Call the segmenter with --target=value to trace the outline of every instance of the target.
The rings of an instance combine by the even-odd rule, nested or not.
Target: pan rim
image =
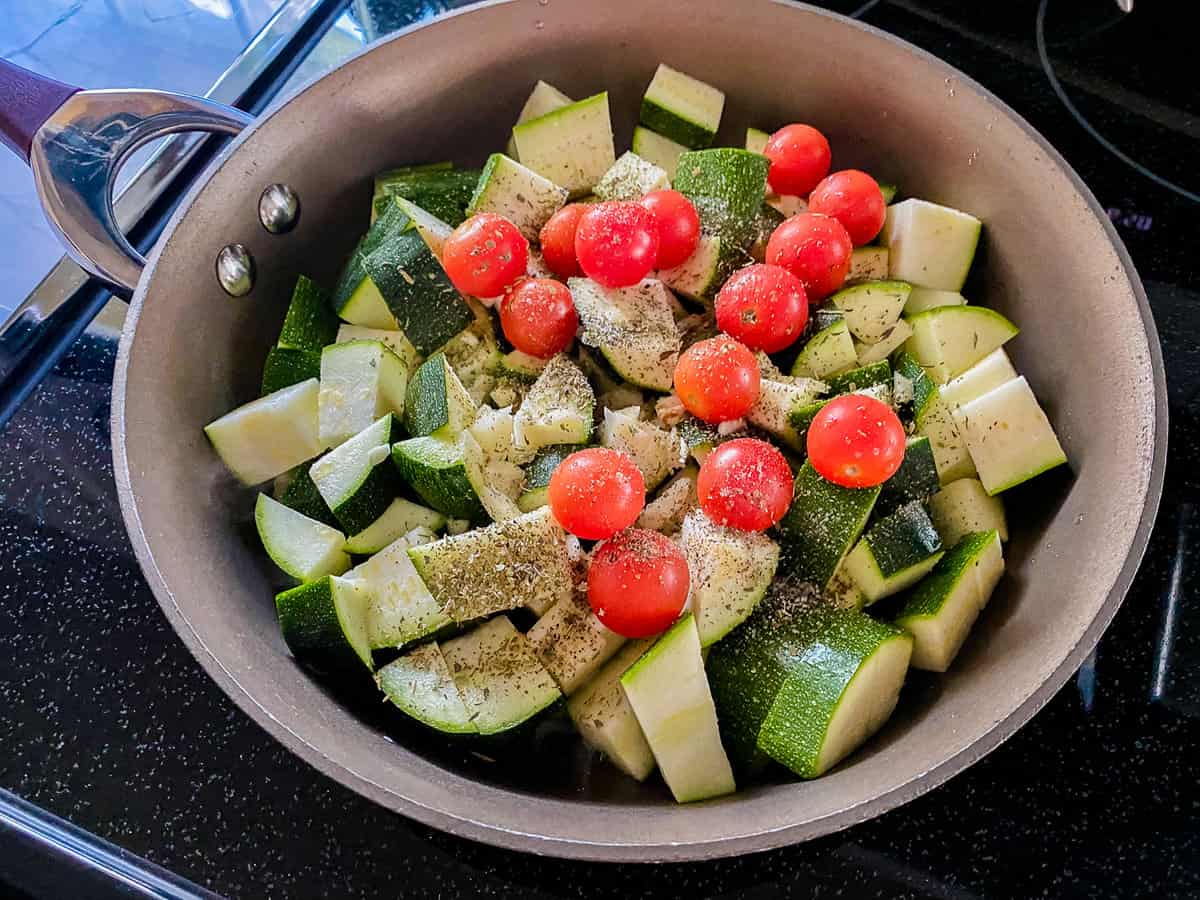
[[[212,162],[182,199],[150,257],[131,303],[119,347],[113,381],[112,426],[114,470],[122,513],[136,557],[155,596],[171,624],[199,663],[235,704],[295,754],[343,786],[432,827],[498,847],[580,860],[623,862],[685,861],[711,859],[778,848],[842,830],[905,804],[939,786],[995,749],[1034,716],[1062,687],[1096,645],[1123,602],[1144,557],[1161,498],[1166,465],[1168,414],[1165,373],[1157,329],[1144,287],[1125,246],[1095,196],[1058,151],[1020,115],[974,79],[909,42],[858,20],[789,0],[769,0],[773,3],[827,18],[882,39],[972,91],[1019,127],[1079,193],[1114,249],[1135,300],[1144,329],[1153,393],[1153,411],[1145,419],[1153,424],[1152,452],[1138,464],[1142,471],[1149,466],[1141,512],[1123,564],[1098,611],[1073,648],[1034,692],[969,744],[933,766],[864,803],[795,824],[688,842],[624,840],[598,841],[517,830],[472,818],[469,798],[456,810],[431,806],[386,787],[333,758],[272,714],[227,668],[180,609],[155,560],[138,511],[125,440],[127,371],[129,358],[148,287],[161,252],[210,178],[266,120],[331,73],[312,79],[274,103]],[[349,65],[380,47],[454,18],[522,0],[488,0],[409,27],[375,42],[344,61],[332,72]],[[581,804],[557,798],[531,797],[533,803],[579,810]],[[451,772],[449,777],[478,788],[479,781]]]

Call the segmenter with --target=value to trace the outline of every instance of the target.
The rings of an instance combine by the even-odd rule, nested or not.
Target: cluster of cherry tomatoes
[[[764,262],[739,269],[721,286],[714,303],[719,336],[695,344],[681,354],[673,377],[676,393],[689,413],[710,424],[742,419],[753,408],[760,391],[760,370],[753,351],[776,353],[795,343],[806,327],[810,303],[819,303],[842,286],[849,270],[853,248],[873,240],[883,226],[887,206],[875,179],[855,169],[830,173],[831,153],[827,139],[811,125],[791,124],[773,133],[763,150],[770,162],[768,182],[774,194],[807,197],[807,211],[789,217],[769,236]],[[688,565],[677,544],[659,533],[633,527],[645,504],[646,487],[640,471],[628,455],[600,447],[572,453],[552,474],[547,499],[557,522],[581,539],[605,541],[594,551],[587,579],[590,605],[609,628],[633,639],[658,633],[677,619],[689,591]],[[696,251],[701,223],[692,202],[675,190],[659,190],[636,201],[568,204],[543,226],[538,239],[546,266],[561,279],[583,274],[610,289],[636,284],[652,272],[681,265]],[[569,290],[560,280],[527,277],[529,245],[515,225],[497,214],[479,213],[461,224],[446,241],[442,264],[457,289],[475,297],[498,298],[502,331],[516,349],[543,359],[569,348],[579,323]],[[895,411],[875,398],[852,394],[834,398],[821,409],[808,430],[806,450],[813,466],[825,479],[848,488],[870,488],[892,477],[904,457],[905,434]],[[782,452],[767,441],[743,437],[720,444],[703,462],[696,482],[700,509],[717,524],[762,532],[782,519],[792,500],[792,472]]]

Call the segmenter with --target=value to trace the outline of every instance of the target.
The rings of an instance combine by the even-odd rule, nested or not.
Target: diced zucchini
[[[439,646],[435,641],[415,648],[382,668],[376,674],[377,683],[389,701],[406,714],[439,732],[451,734],[473,734],[477,732]]]
[[[571,594],[574,588],[574,573],[564,532],[544,507],[516,518],[410,549],[409,554],[430,591],[453,621],[466,621],[523,605],[543,610]]]
[[[468,477],[461,440],[450,440],[428,436],[409,439],[395,444],[392,449],[393,461],[401,476],[428,505],[454,519],[465,519],[476,523],[488,521],[488,516]]]
[[[954,412],[954,419],[964,439],[981,481],[989,495],[994,495],[1026,481],[1050,469],[1066,463],[1067,457],[1046,415],[1024,377],[1017,377],[960,407]]]
[[[520,124],[540,117],[568,105],[574,102],[567,95],[545,81],[539,80],[535,85],[520,112],[515,124]],[[519,159],[514,139],[510,136],[505,153],[515,159]]]
[[[996,530],[1003,542],[1009,539],[1003,502],[1001,498],[988,495],[981,482],[974,478],[963,478],[948,484],[929,500],[928,508],[932,520],[945,546],[954,546],[968,533]]]
[[[533,383],[545,368],[549,360],[529,355],[517,350],[513,350],[501,356],[497,365],[497,374],[502,377],[515,379],[524,382]]]
[[[378,518],[363,530],[345,540],[346,552],[363,555],[375,554],[418,526],[436,532],[446,525],[446,515],[397,496]]]
[[[497,522],[518,518],[522,511],[516,504],[524,483],[524,474],[515,461],[517,454],[513,441],[514,418],[510,411],[482,407],[478,418],[462,437],[467,476],[488,515]]]
[[[524,635],[517,631],[505,616],[498,616],[441,645],[442,654],[474,726],[481,735],[497,734],[514,728],[546,709],[561,697],[558,687],[532,651]]]
[[[693,149],[708,147],[712,144],[719,126],[725,100],[723,92],[701,81],[660,63],[643,97],[639,119],[642,124],[676,142]]]
[[[532,241],[537,239],[541,228],[550,217],[566,203],[568,192],[540,174],[503,154],[495,153],[490,156],[485,164],[477,187],[467,210],[468,216],[483,212],[491,212],[502,216],[514,224],[525,238]]]
[[[721,743],[716,714],[705,671],[697,627],[693,615],[687,614],[663,635],[621,678],[621,685],[666,782],[677,802],[682,803],[706,799],[732,792],[736,789],[730,764]]]
[[[408,386],[404,421],[407,432],[414,437],[430,435],[440,438],[453,439],[475,420],[476,410],[474,402],[444,354],[439,352],[430,357],[414,373]]]
[[[747,247],[755,236],[759,211],[765,196],[769,162],[764,156],[735,148],[716,148],[687,152],[680,157],[674,181],[675,188],[688,197],[696,207],[704,233],[721,237],[731,249]]]
[[[881,726],[895,706],[909,660],[911,637],[854,610],[830,607],[817,593],[787,584],[777,584],[749,619],[710,651],[707,667],[725,746],[739,773],[756,774],[774,757],[805,779],[815,777],[832,767]]]
[[[333,527],[339,524],[329,509],[309,474],[312,463],[307,463],[292,469],[286,486],[281,493],[277,494],[279,501],[286,506],[311,518]]]
[[[308,350],[276,346],[269,350],[264,363],[260,394],[264,396],[298,383],[314,378],[320,378],[321,353]]]
[[[881,244],[889,248],[889,274],[891,278],[918,286],[941,290],[960,291],[973,261],[981,230],[980,220],[968,214],[923,200],[910,199],[889,206],[880,239]]]
[[[376,175],[374,196],[372,203],[372,223],[385,214],[388,206],[398,199],[407,200],[453,229],[466,218],[466,209],[480,174],[478,169],[453,169],[450,163],[444,163],[437,169],[428,166],[424,171],[394,170]]]
[[[355,581],[334,575],[328,575],[280,593],[276,597],[276,608],[282,634],[289,648],[299,658],[312,661],[324,667],[357,669],[360,664],[372,669],[372,661],[366,626],[367,597]]]
[[[942,556],[940,537],[920,502],[913,501],[897,509],[874,524],[845,559],[844,570],[865,596],[867,603],[873,603],[913,585],[927,574]]]
[[[594,614],[586,601],[582,597],[571,596],[558,601],[539,619],[526,635],[530,646],[542,664],[555,680],[562,692],[569,695],[586,682],[625,642],[625,638],[607,628]]]
[[[928,577],[910,592],[896,622],[914,636],[913,664],[916,668],[939,672],[946,671],[961,648],[973,624],[990,597],[1004,570],[1001,541],[997,531],[968,533],[943,558]]]
[[[917,287],[913,287],[905,304],[904,315],[911,316],[938,307],[947,306],[966,305],[967,301],[963,295],[956,291],[946,291]]]
[[[361,432],[387,413],[404,414],[407,365],[382,342],[362,340],[330,344],[321,353],[321,375],[318,402],[320,438],[326,446],[336,446]]]
[[[943,384],[961,374],[1000,347],[1018,333],[1016,326],[998,312],[988,307],[968,306],[939,306],[907,319],[914,331],[905,345],[906,349],[927,372],[936,383]]]
[[[285,388],[239,407],[208,424],[203,430],[223,462],[238,479],[248,485],[256,485],[269,480],[318,455],[325,447],[319,436],[318,403],[319,383],[315,378]]]
[[[781,570],[799,581],[809,582],[820,587],[828,584],[863,531],[880,493],[880,487],[855,489],[842,487],[824,480],[807,461],[796,475],[792,504],[779,526],[783,536]]]
[[[803,778],[815,778],[825,773],[852,752],[885,723],[896,706],[913,651],[913,642],[910,635],[855,611],[843,610],[829,612],[827,624],[813,637],[808,650],[801,656],[791,677],[785,681],[767,713],[758,736],[759,748]]]
[[[571,196],[580,196],[589,192],[615,161],[608,95],[604,92],[554,110],[540,117],[517,125],[513,130],[513,142],[522,164],[570,192]]]
[[[669,179],[674,180],[680,155],[689,148],[638,124],[634,130],[632,140],[632,152],[651,163],[663,169],[667,174]]]
[[[884,339],[899,320],[911,287],[904,282],[892,281],[867,281],[839,290],[828,299],[830,303],[843,311],[846,324],[854,337],[865,344],[874,344]]]
[[[352,324],[373,328],[396,330],[398,325],[384,298],[366,270],[365,259],[391,236],[400,234],[408,225],[410,218],[387,196],[378,217],[356,247],[341,274],[333,295],[332,303],[340,318]]]
[[[760,394],[746,416],[747,421],[770,433],[790,447],[802,451],[805,447],[792,423],[792,412],[813,403],[819,395],[821,383],[810,379],[798,379],[794,381],[784,382],[762,379],[760,383]]]
[[[913,392],[913,419],[916,432],[929,437],[934,454],[940,481],[944,485],[961,478],[972,477],[977,473],[965,441],[955,421],[953,409],[941,397],[939,388],[909,353],[901,351],[896,358],[896,371],[911,381]]]
[[[256,527],[264,548],[273,561],[287,574],[301,583],[315,580],[329,574],[340,575],[349,568],[350,560],[345,548],[345,536],[338,530],[295,511],[265,494],[260,494],[256,502],[255,517]]]
[[[763,154],[770,137],[770,133],[751,127],[747,127],[744,145],[745,149],[751,152]]]
[[[336,343],[343,343],[359,340],[372,340],[382,342],[404,361],[408,372],[414,371],[420,361],[420,356],[402,331],[380,329],[348,324],[341,324],[336,333]]]
[[[639,156],[631,151],[627,151],[618,158],[613,165],[601,178],[595,186],[594,193],[602,201],[635,201],[653,191],[670,188],[670,178],[663,168]]]
[[[707,646],[718,641],[746,619],[765,595],[774,577],[779,560],[779,546],[764,534],[715,525],[702,511],[695,510],[685,517],[680,534],[680,545],[687,560],[690,574],[689,607],[696,617],[701,646]]]
[[[672,310],[673,297],[661,281],[647,279],[631,287],[608,289],[587,278],[571,278],[568,283],[582,326],[581,340],[585,345],[596,347],[621,377],[639,386],[665,392],[670,391],[681,342],[681,337]]]
[[[655,766],[653,754],[620,683],[621,676],[653,645],[653,640],[642,640],[629,643],[620,649],[588,683],[570,696],[567,706],[570,715],[585,743],[602,753],[616,766],[637,780],[642,781],[652,772]]]
[[[408,554],[410,548],[431,542],[435,536],[427,529],[418,526],[389,544],[366,561],[349,572],[346,577],[355,581],[368,598],[366,618],[368,641],[372,649],[399,647],[436,633],[451,622],[419,576]]]
[[[591,435],[595,400],[592,388],[583,372],[563,353],[551,359],[528,392],[513,419],[513,441],[516,446],[532,451],[548,445],[586,443]]]
[[[355,534],[367,528],[383,514],[397,494],[399,487],[398,473],[389,458],[389,448],[394,420],[389,413],[315,462],[309,469],[309,475],[329,508],[348,534]]]
[[[904,458],[898,470],[882,485],[877,507],[879,512],[885,513],[914,500],[924,502],[939,491],[940,485],[932,445],[928,437],[915,434],[907,439]]]
[[[674,435],[651,422],[640,421],[637,417],[637,410],[617,410],[605,408],[603,421],[600,426],[599,437],[602,446],[625,453],[634,461],[643,476],[647,492],[651,491],[664,481],[672,471],[680,466],[680,448],[678,440]]]
[[[453,231],[453,226],[411,200],[397,197],[393,202],[410,218],[405,230],[415,230],[434,255],[440,260],[445,242]]]
[[[998,348],[958,376],[952,379],[940,388],[941,397],[954,409],[971,401],[1017,377],[1017,373],[1003,348]]]
[[[419,353],[426,355],[438,349],[468,325],[474,317],[470,306],[454,287],[442,267],[437,255],[419,229],[407,228],[387,235],[381,244],[363,259],[363,267],[393,316],[395,326],[404,332]],[[386,328],[388,324],[379,324],[369,321],[357,321],[352,324]]]
[[[696,301],[712,301],[724,280],[725,268],[721,237],[702,235],[693,254],[679,266],[659,271],[658,278],[670,289]]]
[[[806,342],[794,361],[790,375],[824,379],[857,366],[857,358],[852,337],[845,321],[840,319],[818,331]]]
[[[337,318],[333,311],[328,294],[313,281],[302,275],[298,279],[282,325],[277,347],[317,352],[334,340],[338,325]]]
[[[856,247],[852,252],[850,268],[845,279],[845,284],[850,285],[868,281],[886,281],[888,277],[888,269],[889,251],[887,247],[871,246]]]
[[[893,376],[890,364],[884,360],[879,362],[855,368],[842,374],[830,376],[826,380],[830,394],[838,394],[856,392],[878,385],[891,385],[893,381]]]
[[[884,200],[885,204],[894,204],[898,195],[898,187],[894,184],[877,181],[879,187]]]
[[[543,446],[539,449],[533,459],[525,468],[525,479],[523,491],[518,500],[518,506],[522,512],[529,512],[545,505],[547,501],[546,494],[550,479],[555,469],[566,457],[580,449],[577,444]]]
[[[475,300],[469,300],[473,315],[472,321],[466,328],[444,345],[440,352],[444,353],[466,391],[477,406],[482,405],[496,384],[496,372],[502,357],[490,312]]]
[[[899,319],[883,336],[876,344],[866,344],[858,340],[854,342],[859,364],[864,366],[887,359],[892,353],[903,345],[912,336],[912,327],[906,319]]]

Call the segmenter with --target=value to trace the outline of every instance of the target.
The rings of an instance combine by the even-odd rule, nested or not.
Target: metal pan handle
[[[146,143],[168,135],[187,132],[238,134],[253,118],[240,110],[197,97],[156,90],[80,90],[46,79],[6,62],[0,70],[0,111],[0,130],[5,144],[28,160],[46,215],[73,257],[85,270],[127,296],[134,290],[146,261],[118,227],[113,206],[113,194],[117,172],[129,155]]]

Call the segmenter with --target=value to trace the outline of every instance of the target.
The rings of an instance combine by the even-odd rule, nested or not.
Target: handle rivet
[[[240,243],[231,243],[220,249],[216,259],[216,276],[223,290],[232,297],[240,297],[248,294],[254,285],[255,267],[253,258],[247,247]]]
[[[258,207],[259,218],[263,226],[269,233],[277,235],[290,232],[298,222],[300,211],[300,201],[298,195],[289,185],[282,183],[275,183],[266,187],[260,197]]]

